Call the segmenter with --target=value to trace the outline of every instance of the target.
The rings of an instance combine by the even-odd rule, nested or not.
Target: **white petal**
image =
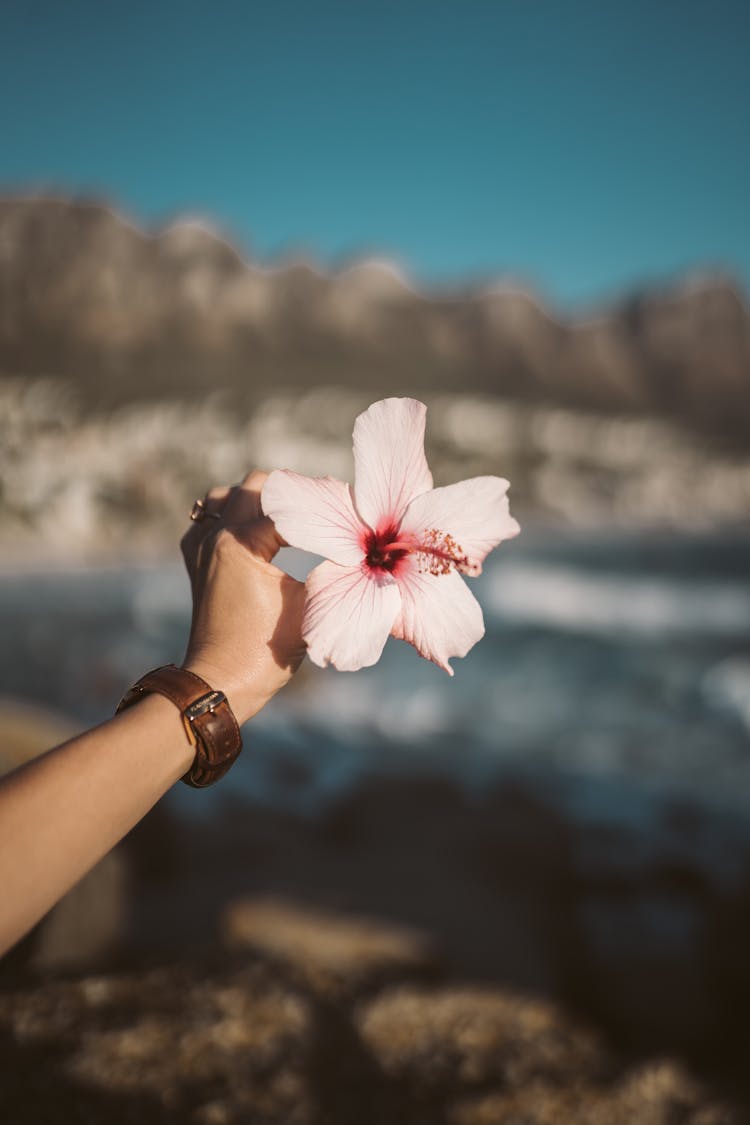
[[[329,663],[341,671],[353,671],[375,664],[379,659],[400,607],[399,588],[391,575],[384,573],[366,573],[362,567],[344,567],[325,561],[309,574],[306,584],[307,598],[302,631],[310,659],[319,666],[326,667]]]
[[[502,541],[514,537],[520,530],[518,523],[510,516],[507,494],[508,482],[500,477],[483,476],[436,489],[416,498],[410,503],[401,525],[401,534],[414,534],[419,540],[427,531],[436,531],[438,541],[441,536],[451,536],[457,547],[457,552],[467,558],[467,564],[461,569],[474,574],[481,572],[481,564],[488,553]]]
[[[453,671],[448,662],[451,657],[463,657],[484,634],[484,623],[481,607],[459,574],[454,570],[438,575],[420,572],[416,560],[398,577],[401,596],[401,611],[394,626],[393,635],[411,643],[422,656],[432,661],[453,676]]]
[[[363,520],[375,531],[390,525],[397,526],[411,499],[432,488],[432,478],[424,452],[426,406],[417,400],[405,398],[389,398],[373,404],[356,419],[353,436],[355,467],[355,484],[354,491],[357,509]]]
[[[349,486],[331,477],[311,478],[286,470],[276,470],[269,475],[262,488],[261,501],[263,512],[273,520],[278,532],[289,545],[320,555],[342,565],[357,565],[362,559],[364,526],[354,510]]]

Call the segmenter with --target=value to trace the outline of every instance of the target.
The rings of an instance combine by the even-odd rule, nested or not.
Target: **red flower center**
[[[399,543],[397,539],[397,528],[390,526],[377,532],[369,530],[365,536],[364,543],[365,563],[370,568],[393,573],[400,561],[406,557],[409,552],[408,547]]]

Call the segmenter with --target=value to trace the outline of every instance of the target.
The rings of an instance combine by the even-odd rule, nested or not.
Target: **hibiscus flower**
[[[519,533],[519,524],[509,515],[506,480],[486,475],[435,489],[424,451],[425,404],[409,398],[391,398],[376,402],[356,419],[353,437],[355,469],[355,488],[330,477],[310,478],[285,470],[272,471],[264,485],[261,499],[263,510],[289,544],[326,558],[307,578],[303,635],[311,660],[323,668],[329,664],[345,672],[376,664],[390,635],[410,642],[420,654],[453,675],[448,659],[464,656],[485,633],[481,608],[461,576],[478,576],[486,556],[498,543]]]

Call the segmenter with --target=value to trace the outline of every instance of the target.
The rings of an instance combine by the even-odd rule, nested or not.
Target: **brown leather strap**
[[[188,739],[197,749],[191,769],[181,779],[192,787],[205,787],[219,780],[229,769],[241,752],[242,744],[239,728],[234,715],[224,694],[211,688],[202,678],[187,670],[173,665],[166,665],[148,672],[131,687],[117,707],[117,714],[152,692],[162,694],[172,702],[181,713]]]

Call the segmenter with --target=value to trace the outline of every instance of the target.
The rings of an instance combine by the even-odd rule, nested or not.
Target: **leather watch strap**
[[[149,694],[156,692],[168,698],[180,711],[188,740],[195,746],[196,752],[192,766],[182,779],[189,786],[201,788],[212,784],[224,776],[239,755],[242,748],[241,736],[236,719],[223,692],[212,689],[209,684],[196,674],[174,665],[166,665],[148,672],[131,687],[117,707],[117,714]]]

